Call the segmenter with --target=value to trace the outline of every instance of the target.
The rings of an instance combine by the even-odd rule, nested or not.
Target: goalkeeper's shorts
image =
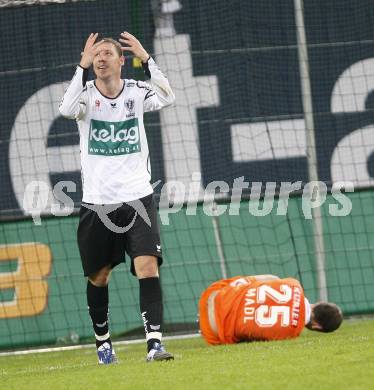
[[[88,276],[108,265],[115,266],[125,261],[125,253],[131,258],[131,273],[136,276],[133,260],[138,256],[150,255],[157,257],[159,267],[162,263],[162,255],[156,205],[152,194],[138,200],[117,205],[102,205],[82,204],[78,229],[77,233],[78,243],[84,274]]]

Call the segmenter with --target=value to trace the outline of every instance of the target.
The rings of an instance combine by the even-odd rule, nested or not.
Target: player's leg
[[[108,364],[116,362],[116,358],[114,350],[111,343],[108,320],[109,306],[109,301],[108,286],[111,270],[112,269],[111,265],[108,265],[98,271],[88,276],[87,287],[87,303],[95,335],[97,351],[99,359],[99,364]]]
[[[139,295],[140,309],[144,325],[144,326],[148,348],[148,352],[151,350],[154,342],[161,343],[162,331],[162,312],[163,308],[162,303],[162,294],[158,271],[157,257],[151,256],[137,256],[133,261],[136,275],[139,282]]]
[[[138,215],[133,226],[126,234],[126,250],[132,260],[131,271],[139,280],[139,286],[140,308],[146,335],[148,353],[147,358],[148,361],[157,360],[168,360],[173,359],[173,356],[165,350],[161,343],[162,335],[162,326],[163,306],[161,286],[159,276],[159,267],[162,263],[162,254],[161,250],[159,229],[157,221],[157,210],[152,195],[139,199],[143,204],[148,216],[148,224],[145,219]]]
[[[154,361],[170,360],[174,358],[173,355],[166,351],[161,342],[162,336],[162,318],[163,310],[162,293],[158,270],[158,259],[154,256],[143,256],[136,256],[133,261],[136,275],[139,281],[140,301],[140,308],[144,326],[147,343],[147,361]]]
[[[109,300],[108,291],[108,285],[111,269],[121,261],[119,256],[116,256],[116,252],[114,245],[117,241],[113,239],[113,233],[104,225],[95,211],[82,206],[80,213],[80,220],[77,235],[78,243],[84,274],[88,278],[87,282],[86,295],[90,315],[96,340],[97,351],[100,364],[108,364],[115,361],[115,355],[111,344],[108,325],[108,304]]]

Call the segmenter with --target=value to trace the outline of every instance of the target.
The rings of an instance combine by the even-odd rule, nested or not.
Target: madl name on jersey
[[[136,153],[141,151],[140,138],[139,134],[138,119],[134,117],[134,119],[118,122],[112,122],[96,120],[92,119],[90,127],[88,145],[88,154],[109,156]]]

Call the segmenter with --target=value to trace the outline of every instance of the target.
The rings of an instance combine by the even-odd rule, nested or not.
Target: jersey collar
[[[311,319],[311,306],[307,298],[304,298],[305,306],[305,325],[309,323]]]
[[[125,80],[121,80],[123,81],[123,85],[121,90],[118,94],[117,96],[113,97],[109,97],[103,94],[99,89],[96,84],[96,80],[94,80],[94,85],[96,89],[101,95],[107,99],[113,100],[118,98],[122,93],[124,89],[125,85]]]

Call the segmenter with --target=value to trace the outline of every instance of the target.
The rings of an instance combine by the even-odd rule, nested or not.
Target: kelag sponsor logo
[[[139,131],[138,123],[138,119],[135,118],[130,120],[118,122],[113,122],[101,121],[92,119],[91,121],[88,144],[88,154],[95,155],[122,155],[140,152],[141,150]]]

